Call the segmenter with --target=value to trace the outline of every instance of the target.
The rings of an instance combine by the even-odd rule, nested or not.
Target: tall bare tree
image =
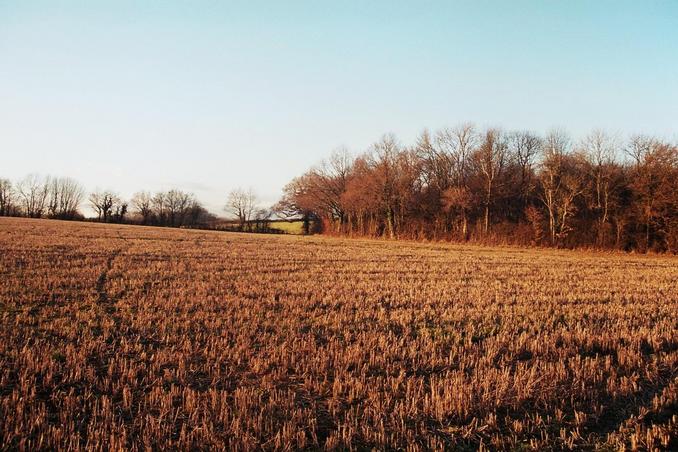
[[[541,148],[541,141],[540,137],[533,133],[528,131],[519,131],[508,134],[507,139],[508,152],[512,157],[517,165],[519,170],[518,190],[522,210],[528,206],[530,195],[534,190],[533,169],[537,157]]]
[[[255,194],[252,189],[245,190],[241,188],[238,188],[231,191],[228,196],[224,209],[238,220],[240,229],[244,230],[257,208],[257,199]]]
[[[548,214],[551,243],[556,244],[558,240],[566,237],[570,231],[569,219],[576,213],[575,199],[584,192],[584,173],[580,166],[581,160],[569,152],[569,138],[562,131],[553,131],[547,135],[544,142],[543,155],[540,174],[540,182],[541,188],[539,197],[545,206]]]
[[[437,132],[434,141],[442,160],[449,171],[449,178],[447,186],[443,189],[440,195],[443,206],[446,212],[458,212],[461,236],[468,240],[468,217],[472,196],[469,184],[473,170],[473,156],[479,145],[479,135],[473,123],[465,123],[453,128],[446,128]]]
[[[336,232],[340,232],[346,225],[349,219],[346,210],[343,205],[342,196],[345,192],[352,169],[353,159],[344,148],[333,151],[328,160],[323,161],[295,181],[291,188],[304,196],[294,196],[298,199],[291,204],[303,203],[304,208],[311,208],[324,219],[327,227],[331,228]],[[293,200],[288,198],[288,203]]]
[[[153,214],[153,197],[150,192],[145,191],[141,191],[134,194],[131,201],[135,212],[137,214],[141,217],[142,224],[146,225],[151,223],[152,218]]]
[[[17,190],[22,206],[24,214],[29,217],[34,218],[40,218],[46,213],[49,190],[49,182],[47,178],[34,174],[30,174],[17,183]]]
[[[634,203],[637,217],[643,232],[644,239],[643,248],[646,250],[654,248],[661,250],[666,249],[675,249],[675,244],[678,244],[678,226],[678,146],[655,140],[642,145],[643,151],[638,154],[639,158],[631,174],[631,186],[634,191]]]
[[[484,233],[487,234],[489,230],[491,210],[494,202],[495,193],[498,189],[497,185],[507,162],[507,149],[506,142],[501,131],[494,129],[490,129],[485,134],[483,142],[476,151],[474,155],[474,159],[477,171],[482,181],[483,191],[483,206],[484,214],[483,225]]]
[[[84,197],[85,192],[81,185],[73,179],[66,177],[59,177],[55,178],[49,178],[47,183],[49,192],[48,199],[48,212],[50,217],[62,219],[72,219],[77,215],[79,207]]]
[[[185,218],[188,213],[188,210],[191,206],[193,199],[192,195],[176,189],[167,191],[164,197],[168,222],[171,227],[183,225]]]
[[[386,235],[390,238],[394,238],[396,234],[396,224],[399,199],[399,194],[397,178],[398,156],[401,151],[401,147],[394,135],[388,134],[383,136],[381,140],[373,145],[371,154],[369,157],[369,163],[371,167],[371,177],[375,182],[371,185],[374,194],[374,198],[378,204],[378,209],[383,216]]]
[[[118,194],[109,190],[102,191],[98,190],[89,194],[89,202],[91,207],[95,210],[100,221],[106,222],[111,220],[116,210],[121,210],[121,199]]]
[[[14,214],[15,206],[14,207],[15,199],[15,193],[14,188],[11,181],[7,179],[0,178],[0,216],[9,216]]]
[[[631,158],[633,164],[637,167],[643,163],[647,155],[655,148],[659,141],[649,136],[640,134],[642,135],[635,135],[631,137],[628,144],[624,150],[627,156]]]
[[[616,142],[611,136],[600,130],[593,130],[582,142],[581,147],[588,164],[588,176],[591,181],[592,188],[591,193],[591,206],[596,219],[597,235],[597,244],[600,246],[604,245],[610,216],[610,211],[617,186],[615,176],[617,170],[614,161],[615,152],[618,146]]]

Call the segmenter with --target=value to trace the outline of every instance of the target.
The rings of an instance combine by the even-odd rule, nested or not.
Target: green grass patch
[[[288,221],[282,220],[278,221],[272,221],[269,228],[281,231],[287,234],[292,234],[299,235],[303,234],[303,221],[296,220],[294,221]]]

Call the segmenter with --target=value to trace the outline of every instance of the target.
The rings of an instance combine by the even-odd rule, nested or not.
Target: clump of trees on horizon
[[[84,218],[78,209],[85,195],[85,190],[73,179],[66,177],[44,177],[34,174],[30,174],[14,185],[9,179],[0,179],[0,216],[24,216],[32,218],[46,217],[50,218],[70,220]]]
[[[413,146],[404,146],[392,135],[386,135],[362,154],[354,158],[344,150],[334,152],[331,157],[290,182],[285,188],[278,210],[308,220],[316,220],[325,233],[377,237],[464,241],[564,247],[588,247],[646,251],[678,251],[678,145],[645,136],[634,136],[624,144],[602,131],[595,131],[576,143],[562,130],[554,130],[543,136],[527,131],[507,132],[497,129],[478,130],[472,123],[433,132],[423,131]]]
[[[216,216],[208,212],[193,194],[175,189],[153,193],[142,191],[135,194],[129,202],[125,200],[117,193],[111,190],[95,190],[86,197],[86,190],[74,179],[31,174],[14,184],[9,179],[0,179],[0,216],[22,216],[32,218],[48,218],[68,220],[86,220],[80,209],[85,201],[96,215],[95,221],[114,223],[123,223],[175,227],[210,227],[216,220]]]
[[[233,217],[234,221],[223,220],[208,211],[194,194],[175,189],[153,193],[146,191],[136,192],[128,202],[115,191],[98,189],[86,195],[85,189],[74,179],[30,174],[14,184],[8,179],[0,178],[0,216],[20,216],[32,218],[45,218],[69,220],[90,220],[107,223],[122,223],[157,226],[231,230],[249,232],[270,232],[270,221],[274,213],[269,209],[262,209],[253,190],[234,189],[228,195],[224,210],[228,214]],[[95,213],[96,217],[87,219],[80,210],[84,203]]]

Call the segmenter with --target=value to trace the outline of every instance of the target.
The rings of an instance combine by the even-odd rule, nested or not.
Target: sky
[[[126,198],[141,189],[154,191],[176,188],[195,193],[213,213],[220,213],[228,192],[237,187],[252,187],[264,205],[276,202],[284,185],[341,146],[357,155],[387,132],[409,145],[424,128],[435,129],[470,121],[480,126],[544,132],[555,127],[567,129],[576,139],[598,127],[623,136],[641,132],[671,139],[678,137],[678,1],[358,1],[212,1],[0,1],[0,176],[16,181],[29,173],[74,177],[88,189],[113,189]]]

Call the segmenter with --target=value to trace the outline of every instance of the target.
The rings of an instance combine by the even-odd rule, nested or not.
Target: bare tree
[[[288,219],[297,218],[301,219],[303,226],[303,233],[308,235],[311,231],[311,223],[318,220],[318,215],[322,210],[317,207],[315,196],[312,193],[312,186],[309,182],[309,175],[307,173],[299,177],[296,177],[283,188],[283,198],[272,208],[276,213]],[[354,212],[355,211],[356,203],[347,202],[347,197],[345,192],[342,196],[342,204],[349,204]],[[358,223],[362,217],[357,216]]]
[[[518,189],[522,210],[527,207],[530,194],[534,190],[533,171],[533,167],[541,146],[541,141],[540,137],[528,131],[520,131],[509,134],[507,138],[508,151],[518,165],[519,171]]]
[[[501,132],[494,129],[490,129],[485,134],[484,141],[474,154],[474,158],[478,173],[481,177],[484,192],[483,201],[484,216],[483,225],[484,232],[487,234],[490,222],[490,214],[497,188],[497,182],[503,171],[506,163],[507,151],[506,143]]]
[[[464,123],[452,129],[443,129],[436,134],[434,143],[444,171],[448,172],[446,183],[440,194],[442,205],[447,212],[458,212],[461,234],[464,239],[468,239],[468,211],[471,206],[471,197],[469,187],[469,181],[472,170],[472,157],[478,146],[479,141],[477,132],[473,123]]]
[[[15,192],[12,184],[10,180],[2,178],[0,178],[0,216],[9,216],[13,214],[15,208],[14,204],[15,200]]]
[[[121,199],[117,194],[109,190],[103,191],[97,190],[89,195],[89,202],[91,206],[96,212],[99,220],[105,222],[110,221],[116,209],[121,209]],[[118,215],[120,214],[120,210],[117,211]],[[126,204],[124,210],[126,213]]]
[[[84,196],[85,192],[78,182],[71,178],[63,177],[61,178],[49,178],[47,183],[49,192],[48,199],[48,212],[50,217],[62,219],[73,219],[77,214],[78,209]]]
[[[238,188],[231,191],[228,196],[224,210],[234,216],[238,220],[240,229],[243,230],[252,217],[256,209],[257,200],[256,196],[251,188],[246,191],[241,188]]]
[[[193,196],[191,194],[180,191],[181,190],[172,189],[165,193],[164,198],[168,225],[172,227],[183,225],[187,212],[193,200]]]
[[[646,151],[644,151],[631,174],[631,186],[634,191],[634,207],[639,225],[643,230],[645,251],[652,248],[663,249],[671,249],[674,242],[678,240],[678,146],[654,140]]]
[[[316,168],[310,172],[313,176],[310,180],[314,186],[312,192],[317,196],[317,201],[337,228],[338,233],[347,220],[346,215],[346,210],[342,204],[341,197],[345,191],[352,166],[353,160],[348,151],[344,148],[340,148],[333,151],[329,159],[323,162]]]
[[[142,224],[150,224],[153,214],[153,199],[152,194],[146,191],[142,191],[134,194],[131,201],[133,207],[136,213],[140,216],[142,220]]]
[[[128,209],[128,203],[123,201],[119,201],[115,206],[112,215],[113,222],[120,223],[124,222]]]
[[[616,186],[614,156],[617,145],[616,141],[602,130],[594,130],[583,140],[581,145],[588,164],[588,175],[591,180],[592,190],[591,207],[596,217],[597,229],[597,240],[599,247],[605,243],[605,236]]]
[[[152,197],[151,202],[152,208],[158,223],[161,225],[166,225],[167,223],[166,192],[158,192]]]
[[[646,155],[652,151],[658,143],[656,139],[645,135],[636,135],[631,137],[627,147],[625,148],[625,152],[632,160],[636,167],[640,166],[644,162]]]
[[[549,231],[552,244],[556,244],[558,239],[564,238],[570,231],[569,220],[576,212],[575,199],[584,192],[583,171],[579,168],[577,158],[569,153],[569,139],[565,134],[559,131],[552,131],[544,140],[543,157],[540,174],[541,189],[539,197],[547,209],[549,220]]]
[[[132,199],[132,205],[136,214],[140,216],[143,224],[148,224],[152,223],[157,225],[174,227],[191,226],[208,219],[209,214],[204,208],[196,199],[192,193],[188,193],[175,189],[167,191],[159,192],[154,195],[149,192],[144,191],[136,193]]]
[[[390,238],[395,238],[397,227],[398,212],[401,202],[398,186],[398,157],[402,150],[394,134],[388,134],[372,146],[372,151],[368,159],[370,171],[367,175],[371,181],[362,185],[372,191],[372,198],[376,203],[376,210],[383,216],[386,235]]]
[[[193,198],[188,208],[185,216],[185,220],[184,225],[194,227],[200,225],[205,225],[210,221],[214,220],[214,216],[207,211],[197,199]]]
[[[450,150],[454,162],[453,171],[456,185],[462,187],[468,187],[468,179],[470,174],[471,158],[472,154],[479,144],[479,137],[474,125],[471,123],[466,123],[457,127],[452,130],[453,144]]]
[[[33,218],[39,218],[43,216],[47,207],[47,202],[49,191],[49,187],[47,179],[36,174],[29,174],[17,184],[17,191],[19,195],[24,213],[27,216]]]

